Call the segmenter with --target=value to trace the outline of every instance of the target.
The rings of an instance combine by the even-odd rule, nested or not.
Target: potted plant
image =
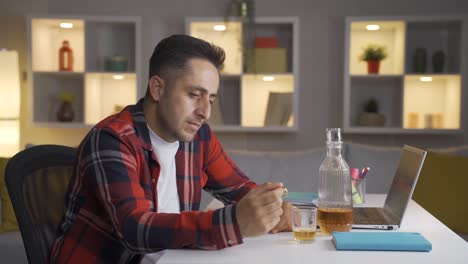
[[[75,97],[72,93],[66,92],[61,92],[57,94],[57,100],[61,103],[58,110],[56,114],[57,120],[63,122],[69,122],[73,121],[74,117],[74,111],[72,106],[73,100],[74,102]]]
[[[371,74],[378,74],[379,72],[380,65],[380,61],[386,58],[387,56],[386,46],[371,43],[367,47],[363,48],[363,53],[359,56],[360,60],[365,61],[367,62],[368,68],[368,73]]]
[[[362,126],[383,126],[385,123],[385,117],[383,114],[379,114],[379,106],[378,101],[374,98],[370,98],[369,100],[365,102],[364,107],[364,112],[361,113],[359,117],[358,123]]]

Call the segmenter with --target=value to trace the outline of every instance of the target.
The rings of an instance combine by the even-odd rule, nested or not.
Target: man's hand
[[[249,237],[265,234],[275,227],[280,221],[280,217],[283,213],[282,208],[282,197],[284,190],[282,183],[265,183],[250,191],[237,203],[236,212],[237,220],[242,237]]]
[[[291,219],[292,207],[293,207],[290,203],[286,202],[283,202],[282,207],[283,214],[280,216],[280,220],[276,226],[271,230],[271,233],[275,233],[285,231],[292,231],[292,223]]]

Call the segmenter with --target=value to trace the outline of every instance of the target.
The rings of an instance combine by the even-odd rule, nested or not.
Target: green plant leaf
[[[373,43],[368,44],[364,49],[363,47],[363,51],[362,53],[359,57],[360,60],[365,61],[377,60],[378,61],[385,59],[387,56],[387,51],[385,46]]]

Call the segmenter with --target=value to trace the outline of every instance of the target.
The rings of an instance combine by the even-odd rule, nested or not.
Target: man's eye
[[[200,94],[196,93],[190,93],[190,96],[194,98],[196,98],[200,97]]]

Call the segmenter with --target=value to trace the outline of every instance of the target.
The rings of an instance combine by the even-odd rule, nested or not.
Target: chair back
[[[29,263],[46,263],[50,249],[55,238],[56,232],[64,211],[65,195],[69,181],[72,175],[74,162],[76,155],[76,150],[70,147],[55,145],[39,145],[21,151],[11,158],[7,165],[5,172],[5,180],[18,223]]]

